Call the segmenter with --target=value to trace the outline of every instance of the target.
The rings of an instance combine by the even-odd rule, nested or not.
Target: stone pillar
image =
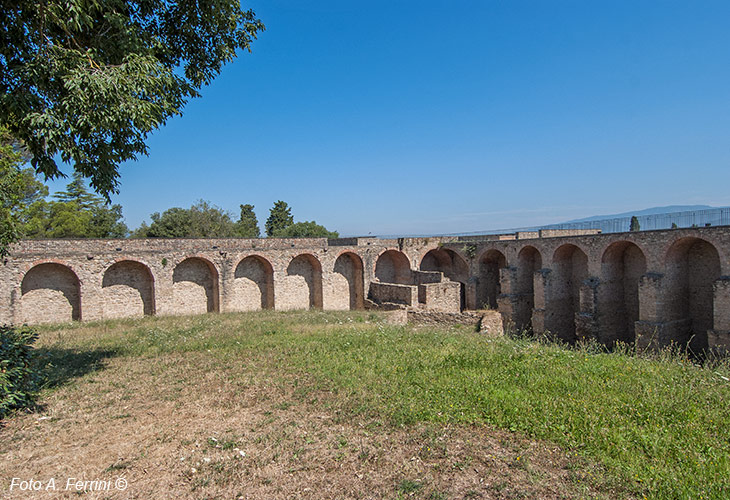
[[[713,329],[708,332],[708,345],[709,349],[722,356],[730,355],[730,276],[723,276],[714,282],[713,287]]]
[[[512,293],[515,287],[516,273],[516,268],[512,267],[507,267],[499,269],[500,277],[500,293],[497,298],[498,309],[502,316],[503,325],[506,331],[512,329],[515,323],[514,319],[516,306],[516,296]]]
[[[466,309],[473,310],[477,310],[477,277],[472,275],[468,279],[467,283],[463,286],[465,286],[464,294],[465,292],[465,305]]]
[[[579,312],[575,314],[576,339],[586,341],[591,339],[596,340],[600,340],[599,335],[599,328],[597,319],[598,305],[598,289],[600,282],[599,278],[595,277],[589,277],[583,281],[580,288],[579,295]]]
[[[655,350],[661,345],[660,340],[664,332],[664,325],[662,316],[663,312],[662,283],[664,275],[659,273],[647,273],[640,278],[639,283],[639,320],[635,324],[635,345],[638,350],[650,349]]]
[[[532,313],[532,325],[534,333],[541,334],[547,330],[546,323],[546,314],[547,294],[549,289],[549,285],[551,273],[550,269],[545,268],[535,272],[533,277],[534,299],[534,307]]]

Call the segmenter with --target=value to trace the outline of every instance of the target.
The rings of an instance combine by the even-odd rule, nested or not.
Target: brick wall
[[[389,240],[358,238],[334,240],[312,239],[33,240],[16,243],[0,269],[0,322],[11,323],[100,319],[147,314],[187,314],[220,311],[308,308],[340,309],[361,308],[372,283],[417,286],[418,271],[443,272],[443,281],[460,283],[463,295],[457,304],[441,305],[448,308],[499,307],[504,319],[522,328],[547,329],[569,341],[578,334],[595,336],[601,342],[633,341],[639,332],[659,332],[660,343],[692,340],[694,347],[701,348],[729,341],[730,325],[726,304],[730,303],[730,287],[726,285],[730,269],[730,227],[707,227],[699,228],[612,234],[591,234],[551,237],[549,233],[472,237],[467,241],[454,238],[408,238]]]

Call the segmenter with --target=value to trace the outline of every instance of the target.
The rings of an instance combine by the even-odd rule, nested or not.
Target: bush
[[[29,407],[32,403],[38,387],[39,377],[38,373],[33,369],[31,361],[32,353],[32,344],[38,339],[38,334],[33,330],[27,327],[16,328],[7,326],[0,326],[0,419],[4,419],[11,410]]]

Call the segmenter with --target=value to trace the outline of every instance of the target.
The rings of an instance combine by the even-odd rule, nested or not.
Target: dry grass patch
[[[20,498],[78,497],[76,492],[62,492],[68,477],[90,480],[113,480],[123,476],[129,484],[127,491],[87,492],[87,498],[475,498],[594,498],[614,495],[589,478],[593,470],[585,460],[570,456],[555,446],[482,425],[443,425],[422,423],[409,426],[395,426],[383,420],[344,412],[340,396],[312,381],[306,372],[285,369],[275,352],[243,353],[200,349],[183,352],[157,352],[156,348],[137,356],[113,347],[120,336],[134,336],[135,323],[121,322],[95,326],[85,326],[45,332],[45,346],[68,344],[70,353],[83,357],[78,363],[82,368],[84,352],[102,352],[106,355],[91,355],[84,369],[68,370],[42,398],[43,409],[31,414],[15,415],[0,432],[0,473],[3,495]],[[8,491],[12,477],[41,480],[56,479],[57,494]],[[206,318],[170,319],[176,329],[193,332]],[[235,330],[226,318],[213,318],[222,326]],[[274,327],[265,324],[256,335],[264,336]],[[153,330],[160,320],[150,320],[143,328]],[[201,338],[216,336],[206,329]]]

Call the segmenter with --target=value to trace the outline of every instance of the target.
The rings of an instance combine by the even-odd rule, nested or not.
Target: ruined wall
[[[454,284],[434,289],[449,290],[438,299],[439,307],[451,310],[498,308],[505,322],[520,329],[547,330],[568,341],[591,337],[605,343],[636,341],[640,347],[690,341],[694,349],[730,344],[730,285],[730,227],[707,227],[700,228],[613,234],[586,234],[554,237],[546,232],[467,238],[410,238],[383,240],[372,238],[320,239],[39,240],[16,243],[0,269],[0,322],[13,323],[101,319],[156,314],[164,315],[268,309],[359,309],[375,291],[422,308],[416,289],[427,282]],[[400,284],[407,289],[392,288],[388,284]]]

